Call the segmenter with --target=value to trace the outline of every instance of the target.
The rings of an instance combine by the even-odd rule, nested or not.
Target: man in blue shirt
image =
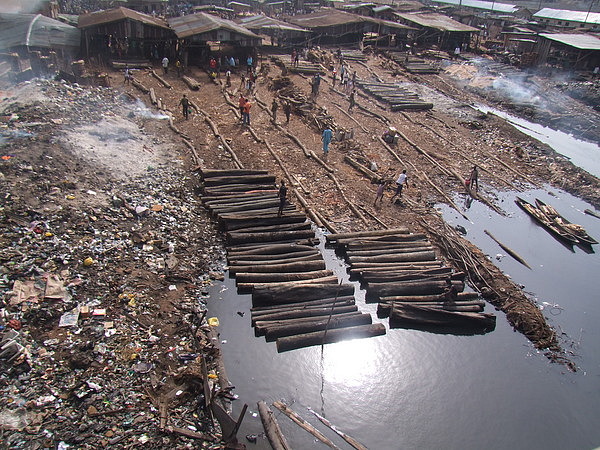
[[[329,144],[331,143],[333,134],[332,131],[328,125],[323,132],[322,135],[323,149],[325,157],[326,159],[328,155]]]

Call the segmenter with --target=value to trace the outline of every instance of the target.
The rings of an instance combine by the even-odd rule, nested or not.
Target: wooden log
[[[150,88],[149,94],[151,102],[153,105],[157,105],[157,98],[155,93],[154,88]]]
[[[427,240],[420,240],[418,241],[387,242],[361,242],[354,244],[351,243],[344,246],[346,252],[374,251],[387,249],[391,250],[415,247],[427,247],[431,246],[431,242]]]
[[[266,170],[240,169],[201,169],[201,175],[202,179],[210,178],[227,177],[232,177],[248,175],[267,175],[270,173]]]
[[[266,242],[262,244],[268,244],[279,245],[277,244],[286,245],[297,245],[310,246],[314,247],[320,244],[319,238],[299,239],[291,239],[285,239],[277,241]],[[246,243],[242,244],[237,244],[235,248],[242,249],[246,247],[249,248],[256,248],[256,244],[252,243]]]
[[[410,274],[406,275],[401,272],[382,272],[378,273],[373,273],[361,274],[361,281],[368,283],[384,282],[415,281],[421,280],[425,281],[448,280],[464,281],[467,275],[463,272],[460,272],[444,274]]]
[[[261,174],[251,175],[239,175],[225,176],[206,178],[203,182],[204,186],[222,186],[227,185],[250,184],[266,184],[275,183],[276,177],[273,175],[267,174],[265,175]]]
[[[250,214],[261,213],[274,216],[278,214],[279,210],[279,201],[270,204],[254,205],[249,205],[227,208],[221,209],[217,211],[210,211],[215,215],[220,216],[218,215],[234,212],[246,212]],[[283,212],[288,212],[295,211],[295,207],[291,205],[287,205],[283,208]]]
[[[165,80],[161,77],[153,70],[151,70],[151,72],[152,76],[158,80],[162,85],[168,89],[172,89],[172,86]]]
[[[300,309],[306,307],[318,306],[317,305],[334,303],[346,301],[351,301],[352,305],[354,302],[354,296],[342,296],[335,298],[329,298],[296,303],[288,305],[281,305],[259,306],[251,308],[251,314],[266,312],[283,309]]]
[[[445,304],[441,302],[439,303],[418,303],[419,306],[423,306],[451,311],[464,312],[481,312],[484,310],[484,306],[483,302],[478,302],[479,304],[465,304],[451,303]],[[378,303],[377,312],[378,316],[381,317],[389,315],[393,306],[397,305],[401,306],[415,304],[411,303],[391,302],[393,303]]]
[[[347,305],[343,304],[339,306],[331,306],[323,308],[306,308],[295,310],[275,312],[257,317],[256,320],[252,320],[252,325],[259,328],[267,325],[258,322],[267,322],[285,320],[296,319],[310,317],[327,317],[332,314],[334,315],[359,311],[357,305]]]
[[[333,275],[332,270],[323,270],[319,271],[302,272],[286,273],[236,273],[236,281],[239,283],[260,283],[275,282],[290,281],[314,279]]]
[[[382,283],[367,283],[367,292],[370,297],[376,296],[374,297],[405,295],[421,295],[442,294],[448,290],[448,283],[444,281],[408,281],[406,282]],[[452,281],[451,284],[459,292],[464,290],[464,283],[459,281]]]
[[[151,91],[149,89],[140,82],[134,78],[131,82],[134,87],[141,91],[145,94],[147,94]]]
[[[219,215],[222,213],[227,213],[243,211],[259,210],[268,209],[278,208],[280,203],[279,199],[266,199],[264,200],[258,200],[232,203],[228,205],[220,205],[208,208],[210,212],[214,215]]]
[[[251,226],[267,226],[280,224],[301,223],[305,221],[306,217],[305,214],[289,212],[291,213],[286,213],[279,216],[261,217],[249,218],[247,216],[238,218],[234,220],[230,218],[225,218],[225,215],[220,215],[220,221],[223,227],[227,231],[233,231]],[[226,216],[231,217],[231,214]]]
[[[369,450],[365,446],[352,437],[345,433],[341,431],[328,420],[310,408],[309,407],[309,411],[314,415],[325,425],[332,430],[341,437],[356,450]]]
[[[229,267],[234,269],[239,266],[266,265],[274,265],[291,263],[295,262],[310,261],[318,261],[323,259],[319,253],[309,255],[296,257],[283,258],[281,259],[263,260],[257,261],[253,259],[237,259],[229,261]]]
[[[241,193],[248,192],[246,193],[259,192],[271,192],[275,191],[273,184],[255,184],[234,183],[236,184],[231,184],[216,186],[204,187],[204,191],[210,195],[231,195],[239,192]]]
[[[292,303],[338,296],[354,295],[354,285],[350,284],[304,284],[277,288],[273,287],[255,288],[252,295],[253,301],[255,305]]]
[[[334,443],[315,428],[303,419],[284,403],[279,401],[275,401],[272,405],[282,412],[287,416],[295,423],[310,433],[326,445],[333,449],[339,449]]]
[[[264,401],[259,401],[257,404],[260,417],[268,440],[273,450],[292,450],[285,438],[273,413]]]
[[[427,261],[433,261],[436,259],[436,255],[434,251],[418,251],[420,252],[399,253],[388,255],[383,255],[372,257],[355,257],[351,256],[347,258],[350,264],[361,263],[378,263],[376,262],[384,263],[388,262]]]
[[[325,235],[328,242],[334,242],[344,238],[349,239],[349,238],[353,239],[361,237],[377,237],[390,235],[403,234],[408,234],[409,232],[407,228],[396,228],[392,229],[384,230],[368,231],[364,231],[341,233]]]
[[[385,267],[373,268],[365,268],[356,270],[356,273],[364,273],[368,274],[387,273],[391,272],[394,273],[401,273],[408,276],[415,275],[426,275],[451,274],[454,269],[449,266],[441,266],[439,267],[427,268],[419,270],[407,270],[403,267],[397,268],[389,268]],[[351,269],[351,273],[353,273],[354,269]]]
[[[520,263],[530,269],[532,269],[531,268],[527,262],[517,253],[501,242],[493,235],[487,230],[483,231],[493,240],[504,250],[512,257]]]
[[[183,76],[182,79],[187,86],[192,90],[196,91],[200,89],[200,85],[201,86],[199,82],[192,78],[187,76]]]
[[[309,250],[296,252],[280,253],[275,255],[269,254],[255,254],[233,253],[230,255],[228,255],[228,262],[239,260],[246,260],[250,259],[254,262],[264,261],[268,261],[309,256],[320,255],[320,251],[314,248],[309,248]]]
[[[406,253],[424,251],[432,251],[433,247],[430,245],[423,245],[419,246],[404,246],[389,248],[384,248],[368,250],[352,250],[346,252],[347,256],[358,257],[370,257],[374,256],[387,255],[391,253]]]
[[[396,235],[383,236],[369,237],[365,237],[357,239],[353,238],[341,238],[336,241],[336,245],[341,246],[347,246],[355,243],[355,245],[365,245],[369,242],[376,243],[396,243],[418,241],[423,241],[427,238],[422,234],[394,234]]]
[[[282,224],[263,226],[262,225],[243,228],[238,228],[234,231],[241,233],[254,232],[270,232],[285,231],[306,230],[312,228],[312,223],[309,221],[305,221],[303,222],[299,222],[287,224]]]
[[[448,311],[437,308],[424,307],[408,304],[401,306],[394,306],[390,313],[390,325],[406,325],[410,326],[415,325],[435,327],[480,328],[487,330],[491,330],[495,328],[496,317],[492,314]]]
[[[356,326],[355,327],[334,329],[278,338],[276,342],[278,352],[283,352],[305,347],[325,344],[337,342],[344,340],[379,336],[385,334],[386,330],[384,325],[380,323]]]
[[[288,287],[292,288],[297,285],[303,285],[318,284],[323,285],[330,284],[337,285],[339,279],[335,276],[329,276],[316,279],[301,280],[282,282],[258,283],[237,283],[237,286],[239,293],[251,293],[258,289],[271,288],[281,288]]]
[[[314,247],[305,245],[283,244],[259,244],[252,247],[227,247],[228,255],[231,257],[243,255],[276,255],[290,253],[299,253],[309,251],[316,251]]]
[[[387,268],[389,269],[394,268],[398,270],[406,270],[410,271],[419,270],[425,270],[428,268],[434,268],[442,266],[442,261],[434,261],[406,262],[377,263],[353,263],[351,270],[359,270],[365,268]]]
[[[267,328],[264,333],[267,341],[272,341],[280,337],[289,336],[319,331],[327,329],[329,330],[333,329],[350,327],[360,325],[372,324],[372,319],[370,314],[358,314],[344,317],[334,316],[330,318],[317,320],[312,322],[292,323],[275,327]]]
[[[277,192],[273,191],[261,192],[255,192],[231,195],[209,196],[204,195],[201,199],[204,205],[207,206],[229,205],[233,203],[247,201],[254,201],[278,198]]]
[[[246,272],[261,273],[266,273],[293,272],[323,270],[325,269],[325,262],[321,260],[319,261],[303,261],[299,262],[265,266],[261,265],[243,266],[238,266],[229,269],[230,273]]]
[[[260,233],[247,233],[227,232],[226,237],[227,244],[236,244],[256,242],[267,242],[290,239],[296,239],[315,238],[315,233],[311,230],[299,230],[295,231],[272,232]]]
[[[273,305],[277,307],[264,311],[251,311],[251,319],[253,323],[263,320],[263,317],[271,314],[287,312],[292,312],[304,310],[312,310],[322,308],[322,309],[339,307],[344,306],[351,306],[355,305],[354,297],[344,300],[323,299],[327,301],[319,304],[298,307],[297,304],[281,305]],[[305,304],[309,302],[301,302]],[[282,321],[287,320],[282,318]],[[295,320],[293,319],[286,319],[288,320]]]
[[[443,294],[436,294],[434,295],[419,295],[397,296],[381,296],[380,299],[381,302],[424,302],[443,301],[448,297]],[[477,299],[479,298],[479,294],[476,292],[457,292],[454,297],[454,301],[467,301]]]

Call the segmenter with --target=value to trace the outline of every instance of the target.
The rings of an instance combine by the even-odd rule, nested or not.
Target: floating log
[[[268,440],[273,450],[291,450],[291,448],[288,444],[273,413],[264,401],[259,401],[257,404],[260,417]]]
[[[314,415],[325,425],[332,430],[341,437],[356,450],[369,450],[365,446],[352,437],[341,431],[328,420],[310,408],[309,407],[309,411]]]
[[[527,262],[517,253],[502,243],[494,236],[487,230],[483,231],[493,240],[504,250],[512,257],[520,263],[530,269],[532,269],[531,268]]]
[[[458,272],[450,274],[437,274],[425,275],[419,274],[407,275],[395,272],[385,272],[383,273],[369,273],[361,275],[361,279],[365,282],[369,283],[384,282],[388,283],[392,282],[409,281],[416,281],[420,280],[424,281],[443,280],[453,280],[464,281],[466,274],[463,272]]]
[[[418,306],[435,307],[450,311],[467,312],[483,312],[486,303],[482,301],[467,301],[465,302],[438,302],[434,303],[426,302],[417,303]],[[416,304],[412,302],[405,303],[401,302],[379,302],[377,308],[377,313],[380,317],[388,315],[394,305],[400,305],[398,306]]]
[[[299,252],[312,251],[316,249],[314,247],[305,245],[285,244],[258,244],[253,247],[227,247],[228,256],[232,257],[236,255],[274,255]]]
[[[309,221],[303,221],[305,222],[300,222],[285,224],[281,224],[265,226],[255,226],[243,228],[238,228],[234,231],[241,233],[256,232],[269,232],[286,231],[307,230],[312,228],[312,223]]]
[[[287,287],[266,287],[258,289],[254,289],[252,297],[255,305],[268,304],[281,304],[320,299],[330,297],[350,295],[354,295],[354,285],[350,284],[306,284],[302,285],[295,285]]]
[[[365,268],[377,268],[386,269],[384,268],[392,269],[412,271],[419,270],[425,270],[429,268],[441,267],[443,262],[436,260],[433,261],[404,262],[376,263],[354,263],[351,270],[359,270]]]
[[[251,314],[251,320],[254,324],[259,321],[265,321],[264,317],[271,314],[302,311],[305,310],[323,309],[347,306],[354,306],[355,304],[353,297],[345,300],[337,300],[333,301],[329,299],[325,302],[320,304],[310,305],[300,307],[294,306],[297,304],[281,305],[273,305],[280,307],[264,311],[253,311]],[[282,322],[288,320],[298,320],[296,319],[277,319]]]
[[[251,226],[266,226],[282,224],[301,223],[305,221],[306,217],[304,214],[300,213],[287,212],[279,216],[273,216],[263,217],[257,216],[253,218],[249,218],[248,216],[238,216],[234,219],[232,214],[220,215],[219,220],[223,228],[227,231],[234,231]]]
[[[217,215],[221,213],[226,213],[242,211],[259,210],[271,208],[278,208],[280,203],[279,199],[273,198],[271,199],[267,199],[248,201],[244,201],[225,205],[209,206],[208,208],[213,215]]]
[[[257,200],[265,200],[269,199],[278,198],[277,192],[273,191],[268,191],[266,192],[252,192],[248,193],[227,195],[210,196],[206,196],[201,197],[203,204],[208,207],[209,206],[230,205],[232,203],[237,202]]]
[[[399,253],[388,255],[383,255],[372,257],[359,257],[349,256],[348,260],[350,264],[361,263],[376,263],[399,262],[409,262],[432,261],[436,260],[436,255],[434,251],[418,251],[420,252]]]
[[[390,235],[403,234],[408,234],[409,232],[407,228],[395,228],[395,229],[368,231],[351,232],[343,233],[332,234],[326,235],[326,240],[329,242],[339,241],[341,239],[354,239],[360,237],[377,237]]]
[[[600,219],[600,214],[597,213],[589,209],[585,209],[584,212],[584,213]]]
[[[274,401],[273,406],[282,412],[287,416],[295,423],[310,433],[322,442],[328,446],[333,449],[339,449],[334,443],[315,428],[303,419],[284,403],[279,401]]]
[[[407,253],[425,251],[432,251],[433,247],[430,245],[424,245],[420,246],[406,246],[391,248],[383,248],[371,250],[354,250],[346,252],[347,256],[358,257],[371,257],[383,255],[387,255],[391,253]]]
[[[347,246],[352,244],[357,245],[369,242],[373,243],[390,242],[399,242],[418,241],[422,241],[426,240],[426,236],[422,234],[396,234],[394,235],[388,235],[376,237],[370,237],[372,238],[365,237],[357,239],[352,237],[348,238],[340,238],[335,241],[338,246]]]
[[[305,261],[310,261],[321,260],[322,256],[318,253],[304,256],[292,257],[285,258],[279,259],[265,260],[243,259],[234,259],[229,262],[229,267],[234,268],[238,266],[257,265],[274,265]]]
[[[322,270],[318,271],[301,272],[287,273],[236,273],[236,281],[240,283],[264,283],[273,282],[292,281],[313,279],[333,275],[332,270]]]
[[[299,258],[309,256],[315,256],[315,255],[320,257],[320,253],[317,249],[308,247],[310,250],[293,252],[273,254],[257,254],[235,253],[228,255],[228,262],[231,263],[235,261],[246,260],[251,260],[251,264],[265,261],[267,262],[271,262],[275,260],[280,260],[282,259],[287,260],[290,258]]]
[[[331,276],[314,279],[282,282],[260,283],[237,283],[237,288],[240,293],[250,293],[263,288],[283,288],[288,287],[292,288],[297,285],[318,284],[323,285],[330,284],[337,285],[339,279],[335,276]]]
[[[426,302],[443,301],[447,299],[447,295],[443,294],[435,294],[433,295],[408,295],[404,296],[400,295],[392,296],[380,296],[380,302]],[[454,294],[453,301],[464,301],[473,300],[479,298],[479,294],[476,292],[459,292]]]
[[[246,272],[261,273],[297,272],[304,271],[325,270],[325,262],[321,260],[319,261],[303,261],[299,262],[264,266],[265,265],[238,266],[229,269],[230,273]]]
[[[423,275],[430,276],[428,275],[451,274],[454,269],[448,266],[441,266],[439,267],[427,268],[419,270],[407,270],[403,267],[397,268],[388,268],[384,267],[372,268],[365,268],[354,270],[356,269],[350,269],[350,273],[352,274],[356,273],[361,274],[363,273],[368,274],[385,273],[394,272],[401,273],[408,276],[413,275]]]
[[[385,335],[386,331],[384,324],[379,323],[368,325],[362,325],[354,327],[334,329],[278,338],[276,343],[278,352],[283,352],[300,348],[337,342],[344,340],[371,337]]]
[[[289,336],[313,332],[329,329],[345,328],[360,325],[372,324],[372,319],[370,314],[361,314],[359,313],[355,315],[342,317],[336,316],[329,318],[311,322],[293,323],[290,324],[267,328],[264,333],[267,341],[272,341],[280,337]]]
[[[308,308],[296,310],[277,312],[260,316],[252,320],[252,325],[258,328],[260,328],[270,325],[261,323],[263,322],[267,322],[314,317],[327,317],[330,315],[334,315],[354,312],[358,311],[358,307],[355,305],[342,305],[340,306],[334,306],[323,308]]]
[[[377,297],[397,295],[413,295],[440,294],[446,292],[449,287],[448,283],[445,281],[426,281],[414,281],[387,283],[366,283],[369,297]],[[464,283],[460,281],[452,281],[451,284],[459,292],[464,289]]]
[[[335,303],[349,301],[354,304],[354,296],[341,296],[336,298],[330,298],[315,300],[304,302],[299,302],[288,305],[275,305],[255,307],[251,307],[251,314],[257,314],[276,310],[287,309],[297,309],[325,304]]]
[[[199,82],[192,78],[187,76],[183,76],[182,79],[187,86],[192,90],[196,91],[200,89],[200,85],[201,86]]]
[[[315,238],[315,233],[311,230],[299,230],[297,231],[269,232],[261,233],[247,233],[227,232],[226,239],[228,244],[236,244],[256,242],[267,242],[290,239],[294,239]]]
[[[495,328],[496,318],[493,314],[448,311],[438,308],[417,306],[410,304],[405,304],[401,306],[395,305],[390,312],[390,325],[414,325],[444,327],[451,327],[481,328],[487,330],[491,330]]]

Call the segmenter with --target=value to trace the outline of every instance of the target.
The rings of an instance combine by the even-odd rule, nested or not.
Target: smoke
[[[45,0],[0,0],[0,13],[13,13],[32,14],[40,12],[40,9],[49,1]]]
[[[137,99],[135,104],[132,110],[132,114],[139,117],[150,119],[164,120],[168,120],[169,116],[165,114],[152,112],[141,100]]]
[[[492,88],[501,96],[511,100],[513,103],[520,104],[526,104],[540,108],[546,108],[546,101],[538,92],[537,86],[524,82],[523,77],[517,77],[513,78],[504,76],[500,76],[492,82]]]

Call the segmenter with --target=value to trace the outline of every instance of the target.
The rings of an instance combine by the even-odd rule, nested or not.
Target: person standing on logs
[[[328,156],[329,144],[331,143],[333,134],[332,131],[329,126],[326,126],[322,134],[323,150],[324,154],[326,160]]]
[[[284,179],[282,179],[278,194],[280,202],[279,207],[278,214],[278,218],[282,215],[284,207],[286,202],[287,190]]]
[[[283,104],[283,110],[286,117],[286,123],[288,123],[289,124],[291,112],[291,105],[289,101],[285,101]]]
[[[185,119],[187,120],[189,115],[189,107],[190,105],[189,100],[186,95],[187,94],[183,94],[183,96],[181,99],[179,103],[182,107],[182,112]]]
[[[395,192],[391,199],[392,204],[397,196],[401,197],[404,184],[408,189],[408,178],[406,174],[406,169],[404,169],[396,181],[396,183],[397,187]]]
[[[276,125],[277,119],[277,111],[279,107],[279,105],[276,100],[275,97],[272,102],[271,108],[273,124],[274,122]]]

